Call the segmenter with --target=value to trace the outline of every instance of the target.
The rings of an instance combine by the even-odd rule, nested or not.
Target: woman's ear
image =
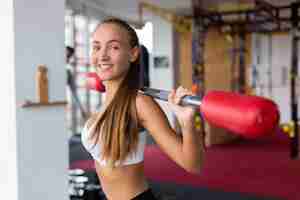
[[[135,62],[138,58],[140,53],[140,48],[139,47],[135,47],[131,49],[130,61],[131,63]]]

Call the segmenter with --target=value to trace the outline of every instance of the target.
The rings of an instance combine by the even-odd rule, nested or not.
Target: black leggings
[[[133,198],[132,200],[157,200],[157,199],[154,195],[151,189],[149,189],[147,190]]]

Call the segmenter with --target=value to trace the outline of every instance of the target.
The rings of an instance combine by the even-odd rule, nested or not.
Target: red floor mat
[[[191,185],[217,189],[230,192],[237,192],[248,193],[261,196],[274,197],[282,198],[288,200],[300,200],[300,160],[291,160],[289,157],[289,142],[287,138],[282,135],[278,134],[267,138],[260,138],[256,140],[240,141],[234,144],[218,145],[207,149],[205,156],[205,161],[201,175],[194,175],[187,173],[166,156],[160,149],[155,146],[148,146],[145,150],[145,175],[155,181],[174,182],[174,183]],[[94,170],[94,161],[90,160],[78,161],[72,163],[71,168],[79,168],[87,170]]]
[[[270,196],[277,197],[289,200],[300,200],[300,160],[291,160],[289,157],[289,144],[288,139],[278,135],[257,140],[243,141],[237,144],[223,145],[218,145],[207,149],[203,170],[200,175],[191,175],[179,167],[155,146],[150,146],[145,149],[145,170],[146,176],[154,180],[161,181],[165,181],[191,185],[196,186],[201,186],[220,189],[225,191],[249,193],[264,196]]]

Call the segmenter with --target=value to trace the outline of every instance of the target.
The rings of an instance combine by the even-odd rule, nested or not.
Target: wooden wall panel
[[[231,57],[230,48],[232,48],[232,43],[226,39],[224,34],[215,29],[210,29],[207,35],[205,43],[205,52],[204,56],[205,62],[205,69],[204,67],[205,75],[205,88],[206,92],[213,90],[220,90],[231,91],[231,82],[233,75],[231,69]],[[226,143],[233,140],[235,138],[233,135],[229,134],[227,130],[218,128],[209,124],[206,124],[206,137],[205,139],[208,146],[215,144]]]
[[[179,70],[178,77],[179,81],[179,85],[183,85],[182,86],[187,88],[190,89],[192,88],[192,47],[191,49],[192,34],[190,33],[179,33],[178,36],[178,47],[179,54],[178,52],[179,58]]]
[[[233,47],[233,43],[226,38],[224,33],[220,33],[217,29],[210,29],[207,35],[205,43],[205,52],[204,56],[205,62],[205,67],[204,71],[205,75],[204,84],[206,92],[212,90],[217,90],[232,91],[232,80],[234,75],[232,71],[232,56],[231,52]],[[178,74],[178,84],[190,89],[192,86],[192,42],[192,33],[188,34],[178,34],[178,59],[179,65]],[[206,124],[206,144],[209,146],[215,144],[226,143],[236,139],[238,137],[230,133],[226,130],[222,129]],[[245,58],[246,66],[246,83],[249,83],[249,77],[247,77],[250,73],[249,71],[251,62],[251,37],[250,35],[246,37],[246,53]],[[236,57],[236,64],[238,67],[238,57]]]

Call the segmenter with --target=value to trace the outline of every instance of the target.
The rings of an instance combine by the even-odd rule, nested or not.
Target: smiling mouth
[[[105,70],[109,69],[114,65],[110,64],[101,64],[97,66],[102,70]]]

